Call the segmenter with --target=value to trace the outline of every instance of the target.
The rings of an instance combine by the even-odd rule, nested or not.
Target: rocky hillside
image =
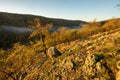
[[[119,80],[120,78],[120,59],[120,29],[116,29],[108,32],[100,33],[92,36],[87,39],[80,41],[82,40],[78,40],[68,43],[66,43],[66,45],[64,48],[60,49],[62,53],[62,51],[67,54],[64,56],[68,56],[67,57],[63,59],[60,59],[59,64],[59,66],[56,66],[56,68],[60,68],[60,65],[64,71],[65,72],[67,77],[63,78],[63,80],[69,79],[76,80],[116,80],[114,79]],[[60,73],[61,70],[56,69],[56,71],[54,68],[50,70]],[[65,45],[65,44],[62,44],[57,47],[61,46]],[[58,64],[59,63],[55,64],[58,65]],[[61,75],[63,73],[62,71]],[[53,74],[55,75],[54,72]]]
[[[119,27],[117,28],[113,28],[113,30],[109,30],[104,32],[100,32],[91,36],[75,40],[75,41],[63,43],[50,48],[46,51],[43,52],[39,50],[42,47],[37,44],[41,42],[39,42],[36,44],[32,42],[29,43],[32,44],[28,46],[19,44],[19,43],[14,44],[13,48],[8,50],[6,50],[0,49],[0,79],[3,80],[120,80],[120,29]]]
[[[117,29],[94,35],[84,40],[78,40],[71,42],[58,45],[57,47],[60,51],[62,54],[63,55],[56,58],[54,57],[53,59],[55,60],[51,61],[45,61],[44,64],[48,64],[46,63],[50,64],[45,67],[47,68],[41,71],[42,73],[40,76],[40,80],[61,80],[119,80],[120,78],[120,28],[118,29]],[[61,49],[61,46],[65,46],[63,47]]]

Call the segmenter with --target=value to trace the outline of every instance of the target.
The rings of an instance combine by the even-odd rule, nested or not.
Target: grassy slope
[[[82,40],[78,40],[68,43],[64,43],[57,46],[59,50],[63,53],[63,55],[55,59],[55,63],[53,64],[49,64],[49,68],[44,69],[46,70],[44,74],[43,74],[41,79],[46,79],[50,80],[54,79],[56,80],[58,77],[58,80],[60,79],[65,80],[79,80],[81,79],[84,80],[86,76],[87,77],[91,78],[91,77],[83,75],[82,72],[83,68],[81,67],[84,65],[85,59],[88,54],[102,54],[105,58],[103,60],[105,68],[109,73],[102,71],[104,72],[96,74],[94,78],[98,78],[103,77],[103,79],[107,80],[108,79],[112,80],[111,79],[115,80],[115,76],[117,68],[116,67],[116,62],[119,60],[120,56],[120,28],[118,29],[117,29],[109,31],[102,33],[97,34],[89,37],[88,39],[81,41]],[[45,64],[49,61],[47,61],[43,64]],[[63,46],[65,47],[60,47]]]
[[[40,44],[33,44],[31,41],[31,45],[27,46],[16,43],[13,47],[14,48],[5,51],[5,50],[0,49],[0,79],[3,80],[11,80],[12,77],[16,79],[20,79],[21,77],[25,80],[37,80],[35,79],[42,80],[94,80],[98,79],[103,80],[115,80],[115,75],[118,70],[116,67],[116,62],[120,60],[120,28],[118,27],[113,27],[117,24],[110,24],[109,22],[110,26],[107,23],[107,27],[105,32],[100,32],[89,37],[83,39],[79,39],[71,42],[68,42],[57,45],[58,50],[63,54],[57,58],[53,57],[54,61],[53,61],[45,54],[38,49],[41,48],[42,47],[38,45]],[[88,75],[86,74],[90,72],[86,72],[89,71],[89,66],[88,69],[84,69],[84,66],[86,66],[86,58],[88,55],[89,54],[95,54],[104,56],[104,58],[102,60],[98,61],[97,60],[95,64],[90,65],[90,68],[92,68],[92,72],[90,73],[96,73],[93,75]],[[6,75],[5,71],[6,72],[11,75],[10,76]],[[115,25],[113,26],[111,28],[111,25]],[[96,71],[97,68],[99,71]],[[101,65],[99,66],[97,67],[97,65]],[[114,28],[113,29],[113,30],[110,29]],[[38,47],[40,47],[39,48],[35,48]]]

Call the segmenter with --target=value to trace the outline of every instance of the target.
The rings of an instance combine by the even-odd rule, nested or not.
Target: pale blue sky
[[[91,21],[95,19],[98,20],[102,20],[109,19],[115,17],[115,18],[120,17],[120,8],[114,6],[116,6],[119,2],[120,4],[120,0],[0,0],[0,12],[8,12],[15,13],[30,14],[43,16],[47,17],[56,18],[62,18],[67,19],[78,20]]]

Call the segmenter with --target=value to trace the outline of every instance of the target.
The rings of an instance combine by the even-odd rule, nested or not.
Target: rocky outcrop
[[[99,75],[99,74],[103,74],[106,70],[105,66],[103,64],[102,59],[104,59],[104,56],[100,54],[88,54],[86,58],[85,62],[82,69],[84,70],[82,70],[83,72],[84,78],[87,80],[93,79],[96,80],[94,79],[105,80],[104,77],[96,76],[96,74]],[[101,78],[102,79],[100,79],[100,78]]]

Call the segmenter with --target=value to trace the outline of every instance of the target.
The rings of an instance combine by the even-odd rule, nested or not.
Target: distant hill
[[[2,45],[3,43],[7,45],[9,44],[7,43],[14,43],[19,41],[23,41],[24,39],[28,39],[28,37],[31,32],[32,31],[28,29],[28,27],[30,24],[30,22],[33,22],[34,24],[34,19],[37,18],[39,18],[41,22],[41,23],[44,27],[47,24],[52,23],[54,27],[53,26],[51,30],[53,31],[58,29],[62,26],[66,26],[68,28],[78,28],[82,26],[82,25],[88,23],[84,21],[74,20],[70,20],[60,19],[48,18],[40,16],[30,15],[24,14],[20,14],[0,12],[0,38],[1,38],[0,42],[1,46],[0,44],[0,47],[4,45]]]
[[[16,14],[10,13],[0,12],[0,25],[16,26],[23,27],[27,27],[29,25],[29,21],[35,21],[33,20],[37,17],[38,18],[40,18],[42,24],[44,25],[50,23],[51,23],[55,26],[78,26],[86,23],[88,22],[77,20],[71,20],[59,19],[55,18],[57,19],[53,18],[48,18],[41,16],[30,15],[24,14]]]

